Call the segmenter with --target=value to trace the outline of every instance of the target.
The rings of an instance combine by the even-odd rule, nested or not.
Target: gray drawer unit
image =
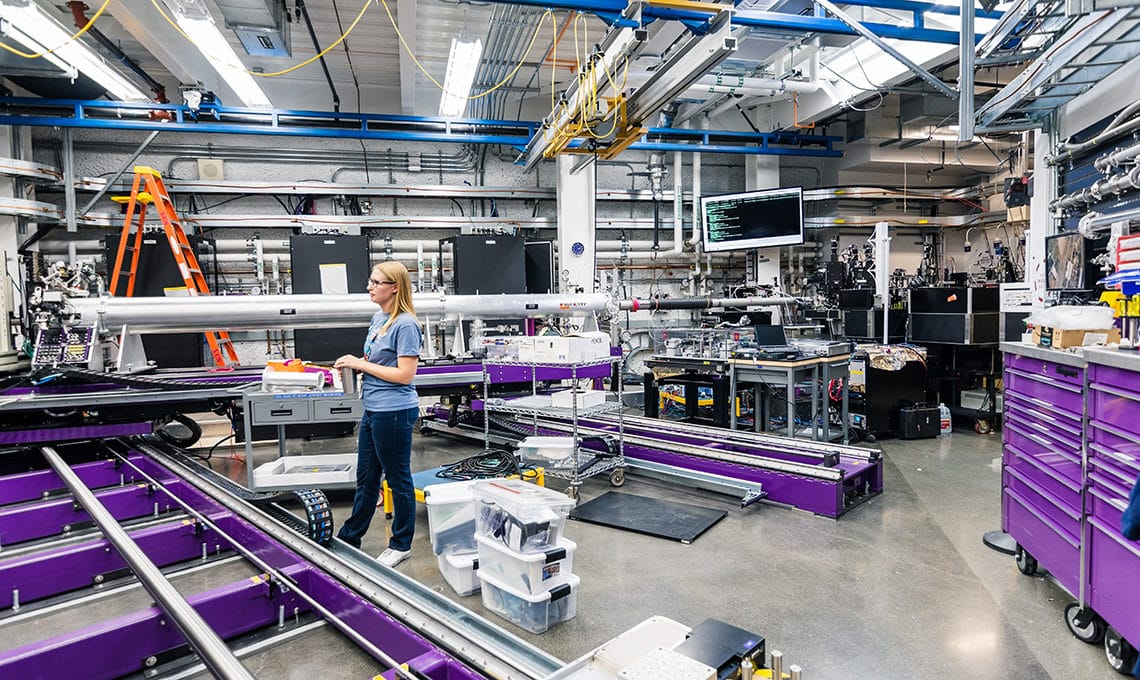
[[[339,392],[322,392],[287,394],[265,393],[252,388],[243,392],[245,450],[247,465],[247,487],[252,490],[278,490],[302,488],[350,488],[354,486],[356,458],[355,451],[330,455],[286,456],[285,425],[345,422],[358,422],[364,413],[360,398]],[[278,459],[257,466],[253,465],[253,426],[277,426]]]
[[[321,399],[312,401],[313,415],[313,420],[318,422],[350,420],[359,420],[363,414],[362,402],[358,399],[347,400],[341,399]]]
[[[294,423],[309,422],[312,418],[309,400],[300,399],[280,399],[269,401],[256,401],[251,403],[251,425],[269,425],[281,423]]]

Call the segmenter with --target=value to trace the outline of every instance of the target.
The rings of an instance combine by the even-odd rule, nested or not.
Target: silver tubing
[[[52,447],[42,447],[40,451],[49,464],[102,531],[107,539],[122,557],[146,589],[178,628],[212,674],[219,678],[253,680],[254,676],[240,663],[222,639],[216,634],[147,557],[92,492]]]

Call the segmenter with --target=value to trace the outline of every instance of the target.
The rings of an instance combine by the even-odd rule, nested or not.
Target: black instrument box
[[[940,433],[940,409],[936,406],[913,406],[900,409],[900,425],[899,430],[901,439],[921,439],[938,437]]]

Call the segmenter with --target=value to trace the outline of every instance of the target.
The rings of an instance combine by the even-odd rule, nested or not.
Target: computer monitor
[[[707,197],[701,199],[703,222],[704,250],[714,252],[798,244],[804,243],[802,187],[793,187]]]
[[[1099,268],[1091,262],[1092,258],[1107,246],[1107,238],[1087,239],[1078,232],[1069,232],[1046,237],[1045,242],[1046,290],[1057,292],[1073,292],[1094,290],[1101,273]]]

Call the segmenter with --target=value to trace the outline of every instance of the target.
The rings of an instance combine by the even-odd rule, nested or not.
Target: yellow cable
[[[384,8],[392,26],[396,33],[401,44],[419,70],[440,90],[454,96],[460,97],[468,101],[479,99],[492,93],[507,84],[521,68],[534,45],[541,30],[542,20],[539,21],[527,49],[519,63],[498,83],[489,89],[477,95],[464,96],[449,92],[426,69],[420,62],[407,44],[405,39],[398,27],[385,0],[379,0]],[[550,14],[549,8],[543,15]]]
[[[344,41],[357,25],[370,5],[372,0],[366,0],[360,11],[348,28],[339,38],[314,56],[296,65],[280,71],[265,73],[251,71],[241,66],[240,61],[238,65],[228,64],[198,48],[200,52],[210,60],[219,63],[232,67],[238,67],[247,74],[256,77],[276,77],[287,74],[308,65],[319,59]],[[190,36],[185,33],[182,29],[163,9],[157,0],[151,0],[151,3],[160,14],[180,35],[197,48],[198,46]]]
[[[0,48],[24,58],[31,59],[40,58],[55,51],[76,40],[87,32],[95,23],[98,18],[102,15],[109,4],[111,0],[105,0],[98,10],[87,22],[81,29],[72,35],[65,41],[56,47],[37,53],[26,53],[0,41]]]

